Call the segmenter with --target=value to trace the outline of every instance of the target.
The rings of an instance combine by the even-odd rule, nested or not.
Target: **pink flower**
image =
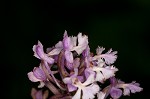
[[[110,93],[110,95],[113,99],[117,99],[121,97],[123,93],[123,95],[125,95],[123,96],[130,95],[130,92],[133,93],[139,92],[143,90],[143,88],[139,87],[139,83],[136,83],[135,81],[131,83],[125,83],[122,81],[118,80],[114,77],[111,77],[110,80],[111,84],[103,89],[102,92],[104,93],[103,96],[105,93],[105,97],[104,95],[105,99]],[[123,89],[123,92],[122,91],[121,89]]]
[[[43,70],[41,69],[41,65],[40,67],[34,67],[33,72],[29,72],[28,75],[29,79],[33,82],[44,81],[47,79],[45,74]]]
[[[40,85],[37,87],[43,87],[45,85],[44,82],[45,80],[46,82],[47,78],[44,72],[41,67],[41,66],[37,67],[34,67],[33,72],[32,71],[27,74],[30,81],[31,80],[33,82],[40,82]]]
[[[88,36],[84,35],[83,36],[81,32],[76,36],[68,36],[67,31],[64,32],[63,40],[58,42],[55,46],[48,48],[47,47],[46,53],[44,52],[43,47],[43,46],[39,40],[38,44],[33,46],[34,56],[41,60],[40,66],[38,67],[34,67],[33,71],[32,71],[27,74],[29,79],[33,82],[40,82],[40,84],[37,88],[41,88],[44,86],[48,88],[54,95],[55,96],[50,96],[42,90],[37,91],[33,89],[31,95],[33,99],[48,99],[46,98],[53,99],[93,99],[97,98],[95,97],[96,95],[98,99],[105,99],[110,95],[113,99],[117,99],[121,97],[123,95],[130,95],[130,93],[134,93],[139,92],[143,90],[144,89],[140,87],[138,83],[134,82],[130,83],[125,83],[122,81],[118,80],[115,78],[115,74],[118,70],[117,68],[112,65],[116,60],[117,58],[117,51],[112,51],[112,49],[111,48],[108,52],[104,53],[105,48],[97,46],[99,47],[96,50],[96,55],[93,54],[95,53],[90,52],[90,48],[88,44]],[[100,86],[97,84],[103,84],[105,80],[109,79],[111,83],[102,90],[100,90]]]
[[[67,31],[65,31],[64,35],[63,44],[63,48],[65,51],[65,56],[66,60],[70,63],[73,63],[73,55],[71,51],[76,51],[78,54],[79,55],[85,50],[88,45],[88,37],[86,35],[82,36],[82,33],[79,33],[77,37],[73,37],[74,36],[70,37],[67,35]],[[77,43],[77,39],[78,37],[78,46]]]
[[[49,63],[49,64],[53,64],[54,63],[54,59],[50,57],[46,54],[45,54],[43,50],[43,46],[39,40],[38,43],[38,44],[33,46],[34,56],[37,57],[37,58]]]
[[[115,87],[119,88],[123,88],[124,91],[123,92],[124,95],[130,95],[130,93],[134,93],[139,92],[143,90],[143,88],[139,87],[140,84],[135,82],[134,80],[132,83],[124,84],[126,83],[122,84],[119,84]]]

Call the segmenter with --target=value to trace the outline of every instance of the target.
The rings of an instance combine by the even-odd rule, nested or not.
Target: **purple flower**
[[[118,80],[114,77],[110,78],[110,80],[111,84],[105,88],[104,89],[102,92],[106,95],[104,96],[107,97],[110,93],[110,95],[113,99],[117,99],[121,97],[123,95],[121,94],[126,95],[130,95],[130,92],[133,93],[139,92],[143,90],[143,88],[139,87],[139,83],[134,82],[127,84],[129,83],[125,83],[122,81]],[[124,89],[123,90],[123,93],[122,90],[120,88]]]
[[[65,51],[65,56],[66,60],[70,63],[73,63],[73,55],[71,51],[76,51],[78,54],[79,55],[85,50],[88,45],[88,37],[86,35],[82,36],[82,33],[79,33],[77,37],[75,37],[71,36],[73,37],[68,37],[67,32],[66,30],[64,34],[63,44],[63,48]],[[78,37],[78,46],[77,43],[77,39]]]
[[[46,49],[46,53],[44,52],[43,47],[43,46],[39,40],[38,44],[33,46],[34,56],[41,60],[41,62],[39,67],[34,67],[33,71],[32,71],[27,74],[29,79],[33,82],[40,82],[40,84],[37,88],[41,88],[44,86],[50,90],[54,95],[49,97],[48,92],[45,92],[42,90],[37,91],[36,89],[32,89],[31,95],[33,99],[48,99],[46,98],[53,99],[92,99],[96,98],[95,95],[99,99],[105,99],[110,95],[113,99],[117,99],[121,97],[123,95],[130,95],[130,93],[134,93],[139,92],[143,90],[144,89],[139,86],[139,83],[134,82],[130,83],[126,83],[115,78],[115,74],[118,70],[117,68],[112,65],[116,61],[117,57],[117,51],[112,51],[112,49],[111,48],[108,52],[104,53],[105,48],[97,46],[99,47],[96,50],[96,56],[94,53],[90,52],[90,48],[88,44],[88,36],[84,35],[83,36],[81,32],[76,36],[68,36],[67,31],[64,32],[63,40],[58,42],[58,43],[51,47]],[[108,79],[110,80],[110,84],[103,89],[100,88],[101,84],[102,84]]]
[[[66,60],[70,63],[73,63],[73,55],[71,51],[76,51],[79,55],[85,50],[88,45],[88,37],[86,35],[82,36],[82,33],[79,33],[77,37],[72,36],[73,37],[69,37],[67,33],[67,31],[65,31],[64,34],[63,41],[60,41],[57,43],[52,51],[47,54],[50,55],[57,55],[59,54],[61,50],[65,50],[65,56]],[[77,43],[77,39],[78,37],[78,46]]]
[[[44,81],[48,80],[47,79],[47,78],[44,72],[41,67],[41,66],[37,67],[34,67],[33,71],[32,71],[27,74],[29,79],[33,82],[40,82],[40,83],[39,87],[43,87],[44,85]]]
[[[139,92],[143,90],[143,88],[139,87],[140,84],[135,82],[134,80],[132,83],[124,84],[118,84],[117,87],[119,88],[123,88],[124,92],[122,93],[125,95],[130,95],[130,92],[133,93]]]
[[[43,50],[43,46],[39,40],[38,43],[38,44],[33,46],[34,56],[40,59],[49,63],[49,64],[53,64],[54,63],[54,59],[50,57],[46,54],[45,54]]]
[[[44,81],[47,79],[45,74],[43,70],[41,69],[41,65],[40,67],[35,67],[33,70],[33,72],[29,72],[28,75],[29,79],[33,82]]]

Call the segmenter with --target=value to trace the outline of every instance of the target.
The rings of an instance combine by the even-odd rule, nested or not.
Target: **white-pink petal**
[[[86,35],[82,36],[82,33],[79,33],[77,37],[78,37],[78,46],[75,47],[71,50],[75,50],[79,55],[87,48],[88,44],[88,37]]]
[[[105,78],[104,77],[101,72],[96,72],[96,76],[95,80],[97,81],[101,81],[99,82],[103,83]]]
[[[80,98],[81,96],[81,88],[78,88],[77,92],[75,94],[72,98],[73,99],[82,99]]]
[[[38,45],[34,45],[32,49],[34,51],[34,55],[32,55],[39,59],[41,58],[37,55],[36,50],[36,46]]]
[[[127,84],[119,84],[122,85],[124,90],[123,94],[126,95],[130,95],[130,90],[132,94],[133,93],[139,92],[143,90],[143,88],[139,87],[139,83],[131,82],[133,83]]]
[[[48,53],[49,56],[58,55],[62,49],[63,48],[56,48],[54,49]]]
[[[98,99],[105,99],[105,97],[106,93],[102,92],[99,92],[97,95]]]
[[[40,85],[39,83],[38,88],[43,88],[45,84],[44,82],[40,81]]]
[[[79,33],[77,37],[78,37],[78,45],[80,46],[81,44],[81,46],[85,44],[88,44],[88,37],[85,35],[82,36],[82,33]]]
[[[63,48],[63,45],[62,41],[59,41],[55,46],[55,48]]]
[[[99,47],[96,49],[96,54],[98,55],[102,54],[102,52],[106,49],[102,47],[97,46]]]
[[[94,82],[95,81],[94,76],[94,74],[90,74],[90,75],[87,79],[83,84],[85,86],[86,86]]]
[[[31,80],[33,82],[37,82],[42,80],[36,78],[33,73],[34,72],[30,72],[27,74],[30,81]]]
[[[117,57],[116,53],[117,55],[117,51],[112,52],[112,49],[110,49],[107,53],[103,54],[100,55],[100,57],[105,59],[106,64],[112,64],[116,61]]]
[[[77,43],[77,37],[72,36],[71,39],[71,40],[73,47],[75,47]]]
[[[101,69],[101,70],[103,74],[105,79],[107,79],[113,76],[115,76],[115,72],[119,70],[118,69],[113,67],[108,66],[106,67]]]
[[[100,88],[97,84],[92,84],[92,85],[85,87],[82,89],[83,93],[82,99],[94,99],[95,98],[95,94],[99,92]]]

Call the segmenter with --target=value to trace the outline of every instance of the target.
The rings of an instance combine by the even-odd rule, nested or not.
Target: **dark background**
[[[14,0],[5,3],[5,22],[4,26],[5,32],[1,33],[2,41],[1,43],[3,51],[1,53],[3,56],[1,62],[1,71],[4,72],[1,76],[3,90],[1,89],[5,98],[18,99],[30,99],[30,91],[32,87],[36,86],[36,84],[29,81],[27,77],[27,73],[31,71],[34,67],[38,66],[40,61],[33,56],[32,46],[37,43],[38,40],[40,40],[44,46],[45,49],[54,45],[60,40],[62,40],[64,31],[67,30],[69,35],[76,35],[80,32],[89,36],[89,44],[93,53],[98,45],[103,46],[107,49],[111,48],[118,51],[118,58],[114,65],[119,69],[115,76],[128,83],[134,80],[140,83],[144,90],[139,93],[133,94],[129,97],[121,97],[121,99],[148,99],[145,97],[149,97],[148,92],[149,88],[150,68],[150,48],[149,37],[148,33],[150,32],[149,28],[150,24],[150,0],[85,0],[38,0],[34,1],[30,0]]]

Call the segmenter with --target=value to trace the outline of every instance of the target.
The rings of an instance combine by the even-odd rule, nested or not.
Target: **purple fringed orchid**
[[[38,44],[33,46],[34,56],[39,59],[41,60],[40,66],[38,67],[34,67],[33,71],[32,71],[27,74],[30,81],[35,82],[40,82],[40,83],[39,87],[38,85],[39,91],[33,88],[31,92],[31,95],[33,99],[96,99],[105,99],[110,95],[113,99],[117,99],[121,97],[123,95],[130,95],[130,93],[134,93],[139,92],[143,90],[144,89],[139,86],[139,84],[134,81],[131,83],[125,83],[115,78],[116,72],[119,70],[112,64],[116,61],[117,57],[117,51],[114,51],[111,49],[104,53],[105,48],[97,46],[99,47],[96,50],[96,56],[94,53],[90,52],[90,47],[88,44],[88,36],[84,35],[83,36],[81,32],[76,36],[68,36],[67,31],[65,31],[64,34],[63,39],[53,46],[54,47],[47,48],[45,52],[44,51],[42,43],[38,40]],[[102,89],[100,86],[104,84],[106,80],[110,80],[110,85],[109,85]],[[44,92],[41,88],[46,87],[47,91]],[[48,95],[48,94],[50,90],[53,94],[52,95]]]
[[[79,56],[83,51],[84,50],[85,50],[88,45],[88,37],[86,35],[82,36],[82,33],[79,33],[77,37],[72,37],[74,36],[70,37],[68,35],[66,30],[64,34],[63,40],[58,42],[55,46],[55,47],[52,51],[52,52],[47,53],[50,55],[55,55],[52,53],[59,54],[62,49],[65,50],[65,56],[66,60],[70,63],[73,63],[73,55],[71,51],[76,51],[78,54]],[[77,39],[78,41],[78,46],[77,43]]]
[[[110,94],[110,96],[114,99],[119,99],[122,95],[127,96],[128,95],[129,97],[130,93],[134,93],[139,92],[143,90],[144,89],[138,86],[141,84],[134,82],[136,81],[134,81],[130,83],[126,83],[122,81],[118,80],[114,77],[112,77],[111,76],[110,81],[111,84],[105,88],[104,89],[103,91],[98,94],[101,94],[102,96],[102,93],[105,98]],[[121,90],[122,88],[123,90],[124,91]]]
[[[42,69],[41,65],[38,67],[34,67],[33,71],[29,72],[28,74],[28,78],[33,82],[40,82],[40,85],[38,87],[40,88],[44,86],[44,81],[48,80],[47,79],[47,78],[43,70]]]
[[[37,58],[47,62],[50,64],[53,64],[54,63],[54,59],[50,57],[46,54],[45,54],[43,50],[43,46],[39,40],[38,43],[38,44],[33,46],[34,56],[37,57]]]

